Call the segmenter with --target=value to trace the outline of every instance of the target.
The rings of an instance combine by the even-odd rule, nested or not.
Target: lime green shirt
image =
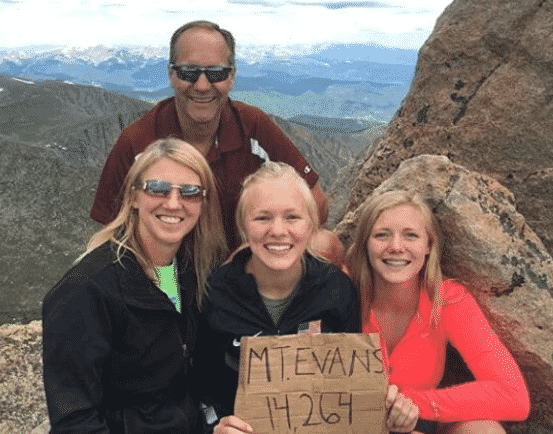
[[[181,312],[181,302],[179,290],[178,285],[177,275],[176,258],[174,258],[171,264],[167,266],[158,267],[154,267],[157,275],[158,279],[156,283],[159,289],[163,291],[170,299],[174,304],[176,308],[179,313]]]

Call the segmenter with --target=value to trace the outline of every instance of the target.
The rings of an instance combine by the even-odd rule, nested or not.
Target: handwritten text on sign
[[[283,336],[242,338],[241,343],[239,382],[235,406],[235,414],[252,424],[255,434],[266,434],[296,433],[300,434],[325,433],[386,433],[385,426],[386,411],[384,404],[387,385],[383,370],[381,354],[377,335],[349,334],[320,334],[311,336],[291,335]]]

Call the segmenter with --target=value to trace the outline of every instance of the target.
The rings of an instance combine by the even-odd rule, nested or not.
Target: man
[[[239,102],[230,101],[228,95],[235,81],[235,42],[231,33],[208,21],[193,21],[179,28],[172,36],[170,50],[169,78],[174,91],[174,97],[162,101],[144,116],[125,128],[109,155],[101,175],[94,203],[90,215],[97,222],[107,225],[113,218],[119,209],[118,196],[125,176],[137,155],[149,144],[159,138],[174,136],[182,139],[194,146],[206,157],[218,181],[223,218],[230,249],[237,247],[239,241],[234,222],[234,215],[242,180],[257,169],[265,160],[282,161],[292,165],[308,182],[317,201],[321,222],[326,220],[328,212],[328,203],[318,181],[318,176],[305,159],[281,130],[267,115],[258,109]]]

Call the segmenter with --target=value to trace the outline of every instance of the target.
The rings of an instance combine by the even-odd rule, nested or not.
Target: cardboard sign
[[[352,334],[317,334],[309,336],[294,335],[263,337],[245,337],[241,339],[239,382],[233,413],[253,426],[255,434],[285,434],[346,433],[381,434],[388,433],[385,425],[386,417],[385,400],[387,389],[387,382],[384,373],[378,335]]]

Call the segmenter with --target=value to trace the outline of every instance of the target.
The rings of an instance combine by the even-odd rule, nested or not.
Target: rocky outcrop
[[[358,174],[350,200],[349,210],[355,209],[371,191],[391,175],[402,161],[421,154],[446,155],[454,162],[497,179],[515,195],[519,212],[525,216],[529,225],[541,238],[549,252],[553,252],[553,134],[553,56],[552,45],[553,3],[540,0],[524,1],[516,0],[455,0],[444,12],[437,22],[433,32],[420,51],[415,76],[408,94],[382,138],[366,156],[362,169]]]
[[[0,277],[0,323],[27,321],[40,318],[40,308],[44,295],[63,275],[82,251],[88,237],[100,227],[88,217],[100,172],[98,167],[77,166],[68,162],[62,150],[10,140],[0,140],[0,172],[2,176],[0,184],[0,261],[3,271]]]
[[[346,243],[355,224],[355,211],[374,189],[416,188],[431,199],[446,234],[446,245],[443,267],[448,274],[458,278],[470,287],[496,330],[516,356],[531,390],[532,414],[527,423],[510,427],[512,433],[548,433],[553,431],[553,269],[551,257],[553,245],[553,137],[550,133],[553,126],[553,53],[550,48],[552,41],[553,4],[545,1],[489,0],[454,0],[439,18],[432,34],[420,51],[415,76],[408,94],[381,138],[365,154],[355,175],[346,215],[337,230]],[[394,174],[402,162],[424,154],[446,155],[450,161],[423,157],[411,161]]]
[[[60,140],[57,144],[63,148],[67,160],[72,164],[103,168],[106,158],[125,126],[147,113],[149,107],[139,110],[133,111],[127,110],[109,115],[93,118],[75,126],[75,130]]]
[[[415,190],[430,202],[441,225],[444,236],[443,267],[445,274],[461,281],[472,291],[494,328],[517,359],[531,392],[532,414],[527,424],[513,427],[521,432],[544,433],[553,431],[553,309],[553,260],[540,240],[517,211],[513,194],[492,178],[454,164],[444,156],[428,156],[422,155],[401,163],[397,171],[371,194],[379,194],[392,190]],[[348,245],[358,217],[358,208],[347,214],[335,230]]]
[[[553,267],[551,257],[553,245],[553,138],[550,133],[553,126],[553,55],[550,48],[553,5],[546,1],[455,0],[440,17],[431,36],[420,51],[415,77],[407,96],[383,135],[366,153],[355,176],[346,215],[337,230],[346,243],[355,224],[355,211],[374,189],[416,188],[431,199],[446,236],[446,246],[443,265],[445,271],[470,287],[496,330],[516,357],[531,390],[532,413],[527,423],[510,427],[512,433],[548,433],[553,431]],[[424,154],[446,155],[451,161],[422,157],[400,167],[402,162]]]

